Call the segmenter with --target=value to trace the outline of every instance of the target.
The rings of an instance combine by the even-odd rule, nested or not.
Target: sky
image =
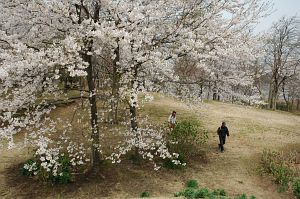
[[[268,30],[272,25],[272,23],[277,21],[283,16],[292,16],[297,15],[300,19],[300,0],[269,0],[274,3],[273,10],[272,14],[267,17],[266,18],[261,20],[260,24],[256,27],[255,32],[259,32]],[[264,0],[266,1],[268,0]]]

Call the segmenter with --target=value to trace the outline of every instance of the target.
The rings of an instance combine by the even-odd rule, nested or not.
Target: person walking
[[[225,122],[222,122],[221,128],[220,126],[217,131],[217,132],[219,136],[219,149],[222,151],[220,152],[224,152],[224,145],[226,141],[226,136],[229,136],[229,131],[227,127]]]

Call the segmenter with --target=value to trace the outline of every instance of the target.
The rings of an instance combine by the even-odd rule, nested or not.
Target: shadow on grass
[[[76,176],[74,182],[65,185],[53,184],[24,176],[20,172],[21,164],[11,166],[5,170],[6,187],[10,187],[10,192],[9,197],[14,198],[28,199],[35,198],[98,198],[102,197],[117,198],[122,198],[139,197],[140,193],[146,190],[151,194],[154,193],[161,195],[173,195],[174,181],[179,187],[188,177],[189,169],[193,169],[192,167],[182,170],[168,170],[163,168],[158,171],[154,171],[153,164],[146,162],[143,164],[132,164],[132,162],[128,160],[124,160],[121,164],[113,164],[105,163],[101,165],[99,170],[82,174]],[[199,163],[201,162],[205,164],[206,161],[201,156],[193,160],[191,164]],[[166,185],[172,183],[171,187]]]
[[[13,198],[20,198],[24,199],[35,198],[74,198],[83,197],[98,196],[107,197],[115,186],[118,180],[118,175],[115,168],[111,167],[101,167],[98,172],[90,172],[85,174],[81,174],[74,176],[74,181],[68,184],[52,184],[49,182],[44,182],[37,179],[32,178],[25,176],[21,175],[20,169],[23,164],[17,164],[19,165],[14,165],[6,169],[5,173],[6,185],[11,188],[12,193],[11,194]],[[87,187],[90,188],[88,192],[84,193]]]

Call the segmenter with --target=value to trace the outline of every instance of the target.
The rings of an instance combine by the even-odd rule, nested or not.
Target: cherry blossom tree
[[[176,159],[177,154],[169,153],[160,130],[155,130],[150,124],[145,128],[139,127],[137,109],[139,105],[138,95],[142,92],[158,90],[172,94],[174,85],[182,82],[180,77],[174,75],[174,66],[182,59],[188,58],[194,61],[197,70],[210,75],[210,81],[218,81],[218,74],[222,75],[222,83],[225,83],[232,93],[239,80],[243,79],[242,87],[247,84],[247,75],[241,66],[247,64],[248,59],[252,60],[251,38],[247,33],[252,24],[256,23],[263,15],[268,5],[263,3],[259,0],[235,1],[220,0],[198,1],[174,0],[176,1],[156,0],[133,1],[129,0],[116,1],[98,0],[38,0],[34,1],[24,0],[0,1],[1,10],[0,19],[1,23],[0,80],[0,109],[1,113],[0,139],[9,139],[9,146],[13,146],[14,135],[24,130],[31,131],[29,140],[44,153],[49,143],[53,142],[48,134],[54,133],[57,121],[50,119],[49,115],[55,106],[48,101],[49,95],[58,97],[61,93],[58,79],[67,72],[69,76],[84,78],[87,85],[86,95],[80,97],[88,99],[89,106],[91,133],[91,165],[95,166],[99,165],[101,158],[100,150],[101,146],[97,99],[102,90],[98,89],[95,83],[98,77],[102,73],[100,64],[105,68],[110,67],[112,89],[110,99],[112,112],[116,113],[119,99],[127,101],[130,113],[130,129],[127,133],[126,147],[122,146],[118,147],[118,151],[109,157],[113,160],[133,148],[144,157],[152,160],[154,155]],[[50,149],[49,154],[58,154],[57,150]],[[80,88],[83,93],[85,88]],[[153,138],[151,143],[149,137]]]

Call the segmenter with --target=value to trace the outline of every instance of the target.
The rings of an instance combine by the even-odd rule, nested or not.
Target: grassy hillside
[[[209,132],[209,140],[202,148],[203,156],[195,157],[185,170],[172,170],[162,169],[154,172],[152,165],[134,165],[126,161],[118,165],[105,164],[100,174],[78,177],[77,181],[69,185],[63,186],[50,186],[46,184],[36,183],[20,176],[17,169],[20,163],[28,158],[28,152],[24,150],[18,150],[10,151],[1,149],[0,164],[0,198],[76,198],[135,198],[145,191],[149,192],[151,197],[173,197],[174,193],[183,189],[188,179],[194,179],[199,182],[199,186],[211,189],[225,189],[231,197],[243,193],[254,195],[258,198],[269,199],[293,198],[292,194],[284,193],[278,193],[276,185],[268,178],[263,178],[256,173],[260,157],[264,149],[288,150],[292,148],[300,149],[300,117],[289,113],[264,110],[218,102],[212,102],[188,105],[166,96],[160,95],[155,95],[155,99],[144,104],[140,109],[140,116],[149,115],[151,122],[158,124],[164,124],[172,110],[177,110],[177,120],[181,121],[191,117],[197,119]],[[218,140],[216,131],[224,119],[227,123],[230,131],[230,136],[225,146],[225,153],[218,153]],[[62,115],[72,111],[74,107],[63,107],[55,113]]]

